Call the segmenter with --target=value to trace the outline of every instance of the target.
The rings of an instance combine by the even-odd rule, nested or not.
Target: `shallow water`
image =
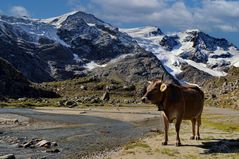
[[[14,154],[18,158],[29,158],[27,157],[38,158],[46,157],[49,158],[79,158],[86,155],[90,155],[94,153],[101,152],[106,150],[110,150],[115,147],[117,147],[130,141],[139,138],[148,133],[151,128],[161,128],[160,120],[155,118],[142,122],[135,123],[125,122],[118,120],[111,119],[93,116],[83,115],[67,115],[46,113],[38,112],[33,109],[10,109],[0,108],[0,114],[16,114],[21,116],[28,117],[30,122],[27,126],[3,129],[3,134],[0,134],[0,136],[11,136],[20,138],[25,137],[28,139],[37,138],[45,139],[51,141],[56,141],[61,152],[56,154],[46,153],[39,149],[21,148],[17,148],[12,145],[0,143],[0,155],[9,154]]]

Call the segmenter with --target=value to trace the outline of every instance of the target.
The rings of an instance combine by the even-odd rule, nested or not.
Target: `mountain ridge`
[[[153,52],[163,63],[167,67],[169,72],[175,76],[183,71],[180,68],[181,66],[186,64],[196,68],[209,74],[212,76],[225,76],[228,68],[236,64],[237,61],[239,61],[239,51],[237,47],[225,39],[223,38],[215,38],[203,32],[198,29],[189,29],[185,31],[171,34],[167,34],[163,33],[158,27],[152,27],[149,26],[145,27],[125,29],[120,30],[127,33],[132,37],[136,39],[140,46],[144,48],[148,51]],[[155,36],[150,33],[158,30],[161,31],[161,34]]]
[[[156,73],[158,77],[165,71],[176,78],[183,80],[190,81],[188,78],[182,78],[188,76],[182,71],[187,70],[193,74],[196,70],[200,76],[202,70],[209,79],[212,76],[225,76],[228,69],[233,65],[237,64],[239,57],[239,53],[238,48],[231,43],[224,39],[215,38],[197,29],[189,30],[173,34],[166,34],[162,32],[160,28],[148,26],[139,28],[124,29],[120,29],[99,19],[93,15],[79,11],[75,11],[56,17],[45,19],[38,19],[20,18],[1,15],[0,18],[0,57],[4,58],[14,65],[19,70],[31,81],[39,82],[70,79],[75,77],[84,76],[91,72],[100,76],[108,74],[112,76],[113,69],[117,64],[132,66],[144,66],[138,63],[151,62],[147,66],[145,72],[150,73],[154,62],[154,55],[159,61],[160,69]],[[145,69],[138,68],[130,68],[130,76],[136,76],[131,78],[138,80],[137,73]],[[118,73],[123,74],[124,70],[118,70]],[[140,57],[138,61],[132,59]],[[197,69],[184,69],[192,67]],[[126,58],[132,61],[123,60]],[[142,61],[142,57],[147,58]],[[134,64],[129,65],[130,61]],[[94,71],[95,67],[98,72]]]

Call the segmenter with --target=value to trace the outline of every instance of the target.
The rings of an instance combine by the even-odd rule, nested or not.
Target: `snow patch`
[[[93,61],[92,61],[88,63],[84,66],[86,69],[91,70],[98,67],[105,67],[109,64],[112,64],[119,61],[120,60],[121,60],[127,57],[128,56],[132,56],[135,54],[125,54],[121,55],[111,60],[107,63],[100,65]]]
[[[125,54],[121,55],[113,59],[109,62],[108,61],[107,65],[110,64],[117,62],[127,57],[128,56],[132,56],[135,54]]]
[[[93,27],[97,25],[92,23],[87,23],[87,25]]]
[[[63,15],[59,16],[46,19],[41,19],[38,21],[45,23],[51,24],[57,27],[58,28],[60,28],[62,23],[68,18],[68,16],[72,15],[76,13],[77,13],[77,11],[73,11],[68,13],[67,13]]]
[[[235,63],[234,64],[235,67],[239,67],[239,61]]]
[[[148,37],[152,36],[152,32],[154,32],[158,30],[158,29],[157,27],[147,26],[145,27],[134,28],[128,29],[120,29],[121,32],[126,32],[128,34],[133,37],[142,37],[140,38],[144,37]]]
[[[28,34],[31,39],[30,43],[31,42],[38,43],[40,38],[43,37],[50,39],[63,45],[67,47],[71,47],[67,44],[62,40],[61,40],[57,34],[57,29],[53,26],[49,24],[43,23],[36,21],[27,22],[21,19],[17,19],[14,21],[7,21],[1,20],[1,22],[7,23],[11,25],[15,26],[16,34]]]
[[[77,54],[73,54],[74,58],[72,59],[74,60],[78,63],[82,62],[82,61]]]
[[[206,64],[201,63],[197,63],[191,60],[183,60],[185,61],[190,65],[202,71],[206,72],[211,75],[214,76],[218,77],[222,76],[226,76],[227,74],[227,73],[220,71],[213,70],[206,67]]]
[[[89,70],[91,70],[97,67],[105,67],[106,65],[107,64],[100,65],[94,62],[94,61],[90,61],[92,62],[87,63],[84,67]]]
[[[174,37],[178,44],[174,46],[172,51],[168,51],[163,48],[160,44],[162,38],[167,35],[162,34],[158,35],[149,34],[157,30],[157,27],[140,27],[142,28],[122,29],[119,30],[128,34],[136,40],[140,46],[144,48],[148,51],[154,53],[158,59],[162,62],[168,72],[175,77],[178,73],[182,72],[181,68],[181,64],[186,62],[190,65],[213,76],[225,76],[226,74],[225,72],[221,71],[216,68],[211,69],[208,66],[215,64],[224,62],[226,64],[237,66],[239,65],[239,50],[233,46],[226,49],[218,47],[215,51],[211,52],[203,48],[199,48],[201,52],[202,52],[209,56],[207,64],[197,63],[191,60],[183,59],[180,56],[180,54],[190,52],[195,52],[196,48],[193,45],[193,41],[189,38],[193,38],[191,32],[201,32],[197,29],[189,29],[183,32],[169,34],[168,36]],[[210,58],[214,55],[219,58]]]

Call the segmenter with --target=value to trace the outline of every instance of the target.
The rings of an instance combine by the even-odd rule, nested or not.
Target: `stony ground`
[[[233,159],[239,158],[239,112],[237,111],[227,109],[207,108],[204,111],[201,130],[201,134],[202,140],[198,141],[194,140],[188,140],[191,135],[191,123],[188,121],[183,122],[181,129],[181,138],[183,146],[179,147],[175,147],[175,133],[173,124],[170,125],[169,142],[169,146],[162,146],[161,143],[163,139],[163,133],[156,133],[137,141],[129,143],[120,150],[116,152],[111,152],[103,158],[110,159],[168,159],[179,159],[177,158],[186,159],[184,158],[198,159],[202,158]]]
[[[180,159],[189,158],[193,159],[204,158],[234,159],[239,158],[239,111],[209,107],[205,107],[202,118],[201,136],[202,140],[198,141],[193,140],[189,140],[191,133],[191,123],[188,121],[183,121],[180,134],[183,146],[179,147],[174,147],[175,139],[175,133],[173,124],[170,125],[169,141],[169,146],[162,146],[161,143],[163,139],[163,131],[151,132],[149,130],[158,130],[162,129],[162,118],[156,108],[151,106],[147,107],[137,106],[131,106],[127,107],[90,107],[81,109],[77,108],[37,108],[33,111],[25,109],[31,114],[22,112],[19,110],[13,114],[6,113],[0,114],[0,127],[3,132],[0,131],[1,136],[0,141],[8,140],[7,136],[14,136],[14,132],[21,131],[23,134],[36,129],[43,132],[49,130],[58,132],[58,127],[62,129],[63,128],[72,125],[67,124],[54,122],[54,124],[41,120],[33,120],[30,118],[44,116],[43,118],[54,116],[54,119],[59,116],[61,120],[72,120],[68,117],[74,117],[73,121],[86,118],[89,118],[89,122],[94,119],[97,123],[99,119],[103,120],[101,124],[113,121],[131,123],[137,128],[148,126],[147,133],[138,140],[128,140],[129,142],[122,147],[117,147],[113,150],[109,152],[103,152],[92,157],[92,158],[119,159],[160,159],[171,158]],[[77,131],[75,136],[70,133],[71,137],[79,136],[80,128]],[[59,144],[60,148],[64,147],[64,144],[59,140]],[[49,136],[50,141],[55,141],[57,140]],[[96,132],[102,133],[100,128],[95,131]],[[21,152],[26,149],[19,149]],[[114,132],[109,131],[109,135]],[[80,141],[76,142],[79,146]],[[98,138],[103,136],[94,136]],[[10,138],[9,140],[14,140],[14,138]],[[96,143],[92,140],[92,144]],[[123,139],[120,137],[119,141]]]

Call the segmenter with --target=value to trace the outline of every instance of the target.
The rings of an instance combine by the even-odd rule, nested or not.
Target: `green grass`
[[[165,155],[172,156],[174,156],[179,153],[177,150],[170,148],[163,148],[161,149],[156,149],[155,151]]]
[[[197,159],[201,158],[197,155],[192,154],[188,154],[184,156],[185,158],[190,159]]]
[[[234,118],[233,117],[220,115],[221,116],[215,115],[213,115],[207,114],[207,116],[203,116],[202,121],[202,126],[205,127],[209,127],[220,130],[227,132],[239,132],[239,123],[235,123],[237,119],[235,117],[235,121],[229,121]],[[223,121],[225,122],[222,122]]]
[[[217,129],[228,132],[239,132],[239,125],[236,125],[232,124],[234,125],[227,123],[229,124],[220,123],[216,122],[208,121],[203,120],[203,124],[206,126],[207,126]]]
[[[142,141],[136,141],[138,142],[133,142],[126,145],[124,149],[127,150],[133,149],[136,148],[143,148],[144,149],[151,150],[150,146],[144,142]]]

